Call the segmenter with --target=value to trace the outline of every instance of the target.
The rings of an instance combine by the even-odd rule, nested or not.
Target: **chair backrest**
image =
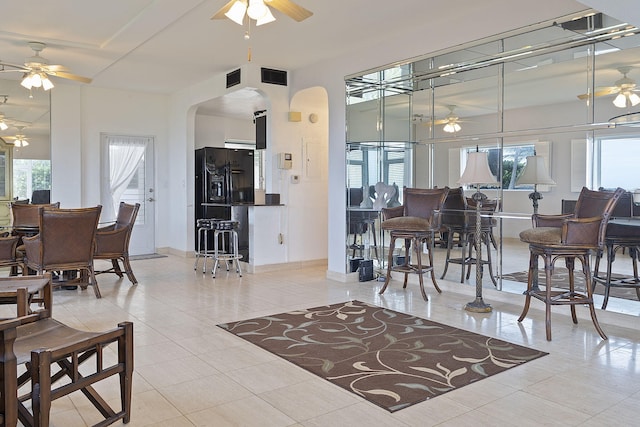
[[[31,199],[33,204],[50,204],[50,190],[33,190]]]
[[[624,192],[624,190],[620,188],[613,191],[602,191],[590,190],[584,186],[577,201],[574,214],[576,218],[589,218],[602,216],[607,222],[618,201]]]
[[[360,205],[363,200],[363,190],[360,186],[360,188],[350,188],[348,189],[347,198],[347,205],[353,207],[361,206]]]
[[[33,204],[11,203],[12,227],[37,227],[39,224],[39,214],[42,209],[47,208],[47,209],[52,208],[57,209],[60,205],[59,201],[55,203],[45,204]]]
[[[48,266],[92,263],[94,250],[94,242],[99,218],[102,207],[99,205],[95,207],[72,209],[42,209],[40,216],[40,235],[42,255],[42,262],[46,271]]]
[[[450,188],[442,207],[441,221],[444,226],[464,225],[465,219],[464,211],[468,208],[467,207],[464,195],[464,191],[462,187]]]
[[[139,203],[133,204],[129,204],[124,202],[120,202],[118,213],[114,229],[128,228],[132,228],[135,222],[140,205]]]
[[[418,217],[422,218],[429,219],[433,216],[434,211],[440,211],[446,199],[449,189],[448,187],[432,189],[426,189],[410,188],[404,187],[403,192],[403,196],[404,216]]]

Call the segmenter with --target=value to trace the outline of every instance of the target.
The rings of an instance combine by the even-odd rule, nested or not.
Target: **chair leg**
[[[449,230],[447,233],[447,251],[445,259],[445,263],[444,270],[440,278],[444,279],[448,269],[450,257],[451,250],[453,245],[453,232]]]
[[[553,266],[551,256],[546,254],[544,257],[545,277],[545,316],[546,338],[548,341],[552,341],[551,328],[551,293],[552,271]]]
[[[111,260],[113,269],[115,274],[120,278],[124,277],[117,258],[115,258]]]
[[[527,290],[525,293],[525,302],[522,313],[518,319],[518,322],[522,322],[526,316],[528,312],[530,305],[531,297],[531,293],[533,285],[533,274],[537,274],[537,268],[534,268],[537,263],[537,261],[534,261],[534,257],[537,260],[537,256],[532,253],[530,255],[530,263],[528,275],[527,286]]]
[[[133,323],[129,322],[125,322],[118,325],[125,328],[125,334],[119,338],[118,345],[118,359],[120,364],[124,364],[125,369],[120,374],[120,383],[121,401],[122,409],[125,414],[123,418],[123,423],[128,423],[130,420],[131,409],[132,391],[133,363],[134,363],[133,346]]]
[[[404,266],[407,267],[411,264],[410,257],[410,252],[412,239],[405,239],[405,259]],[[404,277],[403,288],[407,288],[408,278],[408,269],[409,268],[405,269]]]
[[[592,320],[597,331],[601,337],[605,340],[609,339],[600,326],[596,316],[591,285],[592,277],[590,268],[589,263],[589,255],[585,255],[582,259],[585,273],[586,284],[588,303]]]
[[[132,270],[128,254],[123,255],[123,262],[124,268],[128,278],[133,285],[137,285],[139,283],[138,282]]]
[[[609,297],[612,272],[612,266],[615,254],[615,249],[613,245],[606,245],[607,253],[607,263],[606,280],[604,284],[605,288],[603,303],[601,308],[604,310],[607,306]],[[596,269],[598,268],[599,257],[596,260]],[[595,286],[596,281],[593,281],[592,291]],[[596,275],[598,274],[596,270]]]
[[[391,233],[388,254],[388,261],[386,278],[383,286],[379,292],[379,295],[382,295],[385,291],[391,279],[391,272],[393,261],[393,254],[395,247],[395,243],[396,237]]]
[[[31,369],[36,371],[31,374],[32,382],[32,401],[33,423],[33,427],[45,427],[50,425],[49,421],[51,405],[51,352],[44,350],[40,350],[31,352]]]
[[[423,298],[425,301],[429,301],[427,296],[424,288],[422,268],[422,259],[421,255],[422,249],[422,241],[418,238],[414,238],[414,250],[416,254],[417,269],[418,273],[420,290]],[[405,288],[406,286],[406,279],[407,273],[405,273]]]
[[[565,257],[565,263],[568,270],[569,278],[569,290],[572,299],[575,292],[575,278],[574,274],[575,264],[575,257]],[[573,323],[577,325],[578,321],[574,304],[571,304],[570,307],[571,315]]]
[[[93,266],[90,266],[87,270],[89,274],[89,276],[90,282],[93,287],[96,298],[101,298],[101,292],[100,292]]]
[[[434,267],[433,258],[433,253],[435,236],[436,235],[432,234],[427,242],[428,248],[429,266],[431,269],[430,273],[432,281],[434,287],[438,293],[442,293],[442,292],[437,283],[436,278]]]

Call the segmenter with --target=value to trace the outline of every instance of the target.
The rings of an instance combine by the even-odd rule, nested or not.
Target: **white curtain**
[[[128,186],[143,158],[149,137],[140,137],[118,136],[109,135],[107,138],[109,166],[109,184],[108,193],[110,197],[110,206],[105,206],[108,210],[103,217],[107,218],[115,218],[117,213],[121,197]]]

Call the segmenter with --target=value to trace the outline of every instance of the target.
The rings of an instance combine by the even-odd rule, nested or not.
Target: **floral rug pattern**
[[[509,369],[548,354],[546,353],[391,310],[356,301],[342,303],[224,324],[218,326],[382,407],[393,412]]]

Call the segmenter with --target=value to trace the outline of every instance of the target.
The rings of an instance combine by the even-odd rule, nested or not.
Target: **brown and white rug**
[[[382,407],[393,412],[517,366],[548,354],[543,352],[384,308],[357,301],[348,302],[295,311],[224,324],[218,326]]]

